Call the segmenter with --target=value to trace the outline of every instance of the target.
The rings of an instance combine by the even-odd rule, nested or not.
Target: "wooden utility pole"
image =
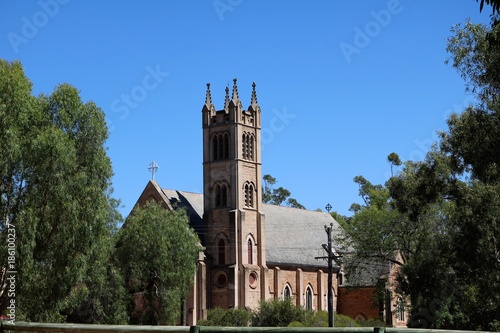
[[[332,253],[331,248],[332,250],[331,237],[331,232],[333,224],[330,224],[330,227],[325,227],[328,237],[328,244],[326,250],[328,254],[328,311],[329,323],[329,327],[334,327],[334,317],[333,294],[333,262]],[[323,244],[324,249],[326,244]]]
[[[332,240],[332,233],[333,223],[331,223],[329,227],[324,226],[326,232],[328,236],[327,244],[322,244],[322,246],[328,254],[326,257],[316,257],[316,259],[328,259],[328,309],[329,327],[334,327],[334,316],[333,293],[333,261],[341,258],[341,256],[337,254],[333,251]],[[332,207],[330,204],[327,204],[326,209],[329,213]]]

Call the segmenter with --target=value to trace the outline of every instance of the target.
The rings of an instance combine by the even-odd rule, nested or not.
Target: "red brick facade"
[[[339,292],[336,312],[342,314],[346,315],[354,319],[379,319],[379,307],[376,287],[360,287],[352,288],[340,287]]]

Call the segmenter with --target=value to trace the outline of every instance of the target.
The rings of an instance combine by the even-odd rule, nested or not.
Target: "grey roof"
[[[314,258],[327,255],[321,244],[327,244],[327,235],[324,227],[333,224],[332,229],[334,234],[342,231],[340,225],[327,213],[280,206],[263,204],[262,211],[265,215],[265,231],[266,261],[268,265],[327,267],[327,261]],[[191,225],[197,232],[202,232],[203,210],[203,194],[165,189],[161,189],[172,205],[187,209]],[[337,250],[338,246],[334,245]]]
[[[169,200],[171,205],[175,208],[182,208],[186,209],[190,224],[199,234],[204,226],[202,224],[203,220],[203,210],[204,204],[203,199],[203,195],[198,193],[189,192],[166,189],[161,188],[162,192],[166,195]]]
[[[347,276],[345,282],[346,286],[375,286],[381,278],[387,278],[390,273],[390,263],[387,261],[384,262],[372,259],[371,260],[365,259],[358,259],[353,256],[348,255],[343,259],[347,270]]]
[[[327,244],[328,238],[324,227],[333,224],[332,229],[334,234],[341,232],[342,229],[329,213],[299,209],[295,208],[264,204],[261,209],[265,215],[266,245],[266,260],[268,264],[285,265],[299,265],[304,266],[327,267],[327,260],[315,259],[315,257],[326,256],[326,251],[322,248],[322,244]],[[338,250],[338,245],[333,245]]]

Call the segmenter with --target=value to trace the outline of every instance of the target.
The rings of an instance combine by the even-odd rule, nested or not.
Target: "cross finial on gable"
[[[148,169],[152,174],[152,180],[154,180],[154,176],[156,172],[159,168],[158,164],[154,161],[152,161],[148,167]]]

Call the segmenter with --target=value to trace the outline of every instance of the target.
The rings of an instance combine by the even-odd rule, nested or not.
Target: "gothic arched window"
[[[253,158],[254,153],[253,155],[254,143],[254,136],[252,135],[250,135],[249,142],[249,154],[248,159],[252,161],[253,161],[254,157]]]
[[[221,238],[218,243],[218,264],[220,265],[224,265],[225,263],[225,248],[226,248],[224,239]]]
[[[222,207],[226,207],[228,205],[227,202],[227,189],[226,185],[222,185],[220,188],[221,201],[221,205]]]
[[[222,133],[219,132],[214,134],[211,139],[212,141],[212,159],[215,161],[219,160],[228,159],[229,157],[229,133],[226,132]]]
[[[404,300],[400,297],[399,297],[397,301],[396,309],[397,315],[397,320],[400,321],[405,321],[405,311],[406,309]]]
[[[215,185],[214,189],[215,195],[215,207],[220,207],[221,205],[221,187],[219,185]]]
[[[253,184],[249,183],[246,183],[244,187],[245,202],[245,206],[248,207],[253,207],[254,198],[253,197],[254,193],[254,189]]]
[[[217,135],[213,135],[212,138],[212,154],[213,160],[218,160],[218,155],[217,153],[218,149],[218,144]]]
[[[228,159],[229,157],[229,135],[228,133],[224,133],[223,138],[223,159]]]
[[[214,203],[216,208],[221,207],[227,207],[228,203],[227,199],[228,195],[227,196],[228,187],[224,183],[222,184],[216,184],[214,187],[215,202]]]
[[[223,134],[219,134],[217,135],[218,147],[218,155],[220,160],[225,159],[224,152],[224,136]]]
[[[247,243],[248,251],[248,264],[253,264],[253,244],[252,239],[249,238]]]
[[[254,157],[254,134],[244,133],[242,135],[242,155],[243,159],[253,161]]]
[[[306,289],[305,300],[306,309],[309,310],[313,310],[313,293],[312,288],[309,284]]]
[[[287,283],[284,288],[283,294],[283,298],[286,300],[291,298],[292,296],[292,291],[290,285]]]

